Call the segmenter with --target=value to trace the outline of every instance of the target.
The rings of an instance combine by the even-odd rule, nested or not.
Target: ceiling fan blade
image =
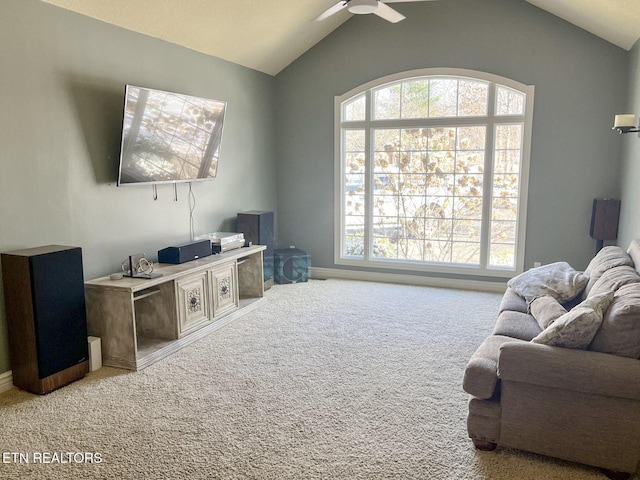
[[[346,1],[342,0],[333,6],[329,8],[313,20],[316,21],[321,21],[337,13],[343,9],[344,9],[347,3]]]
[[[396,23],[400,21],[405,19],[406,17],[397,11],[383,3],[379,0],[377,9],[373,13],[378,16],[392,23]]]

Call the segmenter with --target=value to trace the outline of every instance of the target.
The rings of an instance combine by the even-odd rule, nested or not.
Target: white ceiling
[[[338,0],[69,0],[42,0],[42,1],[134,31],[138,32],[273,75],[279,72],[349,18],[350,14],[344,11],[322,22],[312,22],[314,18]],[[640,36],[640,0],[527,0],[528,2],[580,27],[628,51]],[[393,8],[402,10],[402,4],[394,4]]]

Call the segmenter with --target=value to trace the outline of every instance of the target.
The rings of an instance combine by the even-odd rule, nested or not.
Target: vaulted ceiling
[[[329,7],[335,4],[336,0],[103,0],[96,1],[77,0],[41,0],[46,2],[96,19],[173,43],[272,75],[279,72],[349,18],[351,14],[344,10],[322,22],[311,21]],[[530,3],[586,30],[628,51],[640,37],[640,0],[525,0]],[[394,3],[393,8],[401,12],[405,6],[401,3]],[[453,0],[436,0],[442,2]]]

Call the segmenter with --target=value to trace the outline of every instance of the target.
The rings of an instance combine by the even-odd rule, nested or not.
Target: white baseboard
[[[493,282],[485,281],[456,279],[403,274],[387,273],[316,267],[309,267],[309,273],[311,278],[320,279],[327,279],[331,278],[352,280],[371,281],[435,287],[503,293],[506,288],[506,281]]]
[[[0,374],[0,393],[10,390],[13,386],[12,375],[12,371],[9,371],[2,374]]]

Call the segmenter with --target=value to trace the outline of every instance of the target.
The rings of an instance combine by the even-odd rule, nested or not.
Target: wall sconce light
[[[614,125],[613,129],[618,131],[619,134],[623,134],[634,132],[640,132],[640,128],[636,127],[636,121],[635,114],[621,114],[619,115],[615,115]]]

